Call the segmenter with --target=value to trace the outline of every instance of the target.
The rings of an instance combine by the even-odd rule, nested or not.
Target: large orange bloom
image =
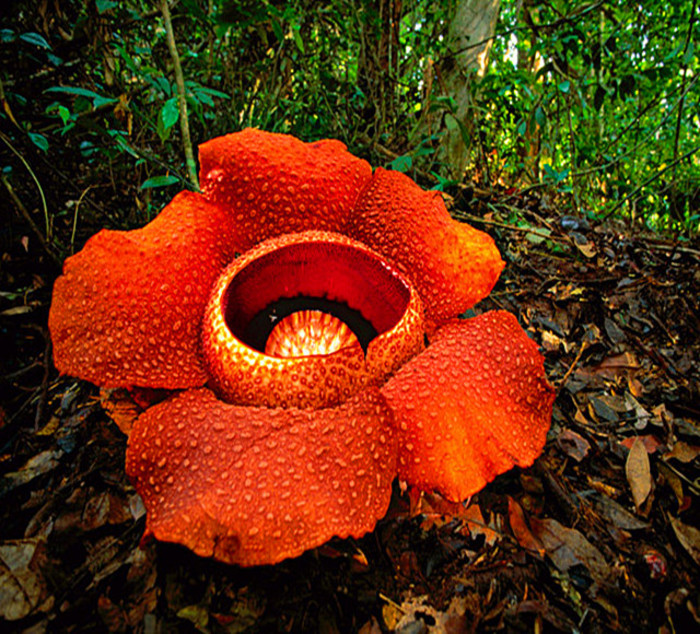
[[[395,476],[423,490],[437,490],[451,500],[462,500],[514,465],[529,466],[541,452],[549,425],[553,396],[538,349],[508,312],[494,311],[463,321],[457,317],[489,293],[504,266],[490,236],[450,219],[439,194],[422,190],[404,174],[376,169],[352,155],[337,141],[302,142],[289,136],[247,130],[209,141],[200,148],[202,194],[182,192],[148,226],[129,232],[101,231],[67,262],[55,286],[49,322],[58,370],[103,386],[168,388],[173,394],[138,417],[129,439],[126,467],[148,510],[146,534],[185,545],[199,554],[243,565],[274,563],[324,543],[333,536],[358,536],[370,531],[386,511]]]

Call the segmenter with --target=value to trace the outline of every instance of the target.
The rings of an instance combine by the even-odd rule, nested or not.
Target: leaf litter
[[[37,253],[17,245],[4,254],[0,278],[0,319],[12,353],[0,384],[0,495],[2,499],[0,547],[0,614],[4,631],[213,632],[349,632],[580,631],[635,631],[682,632],[700,629],[700,333],[698,248],[630,234],[625,225],[578,223],[574,242],[555,218],[542,219],[537,197],[515,199],[538,240],[508,229],[495,204],[475,201],[472,213],[496,239],[508,265],[494,292],[476,311],[503,308],[513,312],[544,351],[548,374],[559,390],[546,451],[532,468],[507,473],[464,504],[396,487],[389,512],[374,532],[359,540],[339,540],[274,567],[242,569],[199,558],[179,546],[140,541],[145,522],[143,504],[124,475],[125,434],[136,415],[159,395],[100,393],[89,385],[43,371],[50,281],[58,273],[46,265],[33,296],[32,311],[22,311],[22,271],[42,267]]]

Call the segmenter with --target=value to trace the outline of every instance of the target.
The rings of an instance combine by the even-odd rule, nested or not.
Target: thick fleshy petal
[[[246,566],[275,563],[326,542],[332,537],[358,537],[370,531],[387,510],[396,466],[396,445],[392,430],[391,412],[377,389],[365,391],[337,408],[310,411],[242,407],[222,403],[207,389],[189,390],[147,410],[137,421],[130,436],[127,454],[127,472],[148,509],[146,533],[160,540],[181,543],[200,555]]]
[[[241,234],[247,238],[246,247],[282,234],[312,229],[342,231],[359,194],[371,177],[371,168],[368,163],[348,153],[344,144],[335,140],[325,140],[307,144],[291,136],[251,129],[212,139],[200,146],[200,180],[203,193],[210,199],[229,209]]]
[[[380,252],[386,257],[396,263],[416,286],[426,309],[426,316],[429,321],[439,324],[459,315],[488,295],[496,282],[504,265],[492,238],[486,234],[451,218],[439,193],[424,191],[404,174],[378,168],[371,182],[361,196],[354,212],[348,234]]]
[[[200,327],[203,311],[213,283],[224,267],[234,256],[236,246],[226,214],[198,194],[186,192],[179,194],[149,225],[134,231],[102,231],[89,240],[82,251],[66,260],[63,274],[55,283],[49,321],[56,367],[61,371],[107,387],[131,386],[177,388],[201,385],[207,380],[199,354]]]
[[[535,343],[529,339],[512,314],[501,311],[493,311],[468,320],[451,322],[438,331],[427,349],[404,366],[381,390],[395,414],[399,438],[399,476],[422,490],[437,490],[452,501],[462,500],[479,490],[498,475],[514,466],[530,466],[541,452],[546,439],[555,394],[545,377],[542,358]]]

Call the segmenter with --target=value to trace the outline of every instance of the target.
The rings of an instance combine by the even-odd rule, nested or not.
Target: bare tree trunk
[[[196,164],[194,156],[190,134],[189,124],[186,101],[186,93],[183,74],[179,56],[176,45],[168,3],[168,0],[161,0],[161,7],[166,33],[167,42],[173,63],[178,96],[179,116],[182,139],[186,161],[187,170],[189,178],[195,190],[199,190]]]
[[[470,140],[474,129],[473,122],[474,116],[472,100],[473,83],[483,77],[488,66],[489,56],[500,7],[500,0],[456,0],[453,16],[448,30],[447,43],[451,54],[440,63],[439,74],[443,90],[455,101],[455,111],[446,121],[448,127],[443,143],[441,157],[451,168],[456,177],[461,178],[467,164]]]

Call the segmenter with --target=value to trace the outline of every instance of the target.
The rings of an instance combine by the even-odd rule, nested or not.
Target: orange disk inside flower
[[[202,346],[213,389],[229,403],[275,407],[325,407],[342,402],[368,384],[381,382],[423,347],[422,308],[417,293],[404,276],[385,260],[366,246],[338,234],[314,231],[287,235],[266,241],[231,264],[215,284],[204,317]]]
[[[284,318],[274,327],[267,340],[265,348],[265,354],[278,357],[294,357],[330,354],[344,348],[359,343],[354,333],[344,322],[330,314],[315,310],[303,310],[291,314]]]

